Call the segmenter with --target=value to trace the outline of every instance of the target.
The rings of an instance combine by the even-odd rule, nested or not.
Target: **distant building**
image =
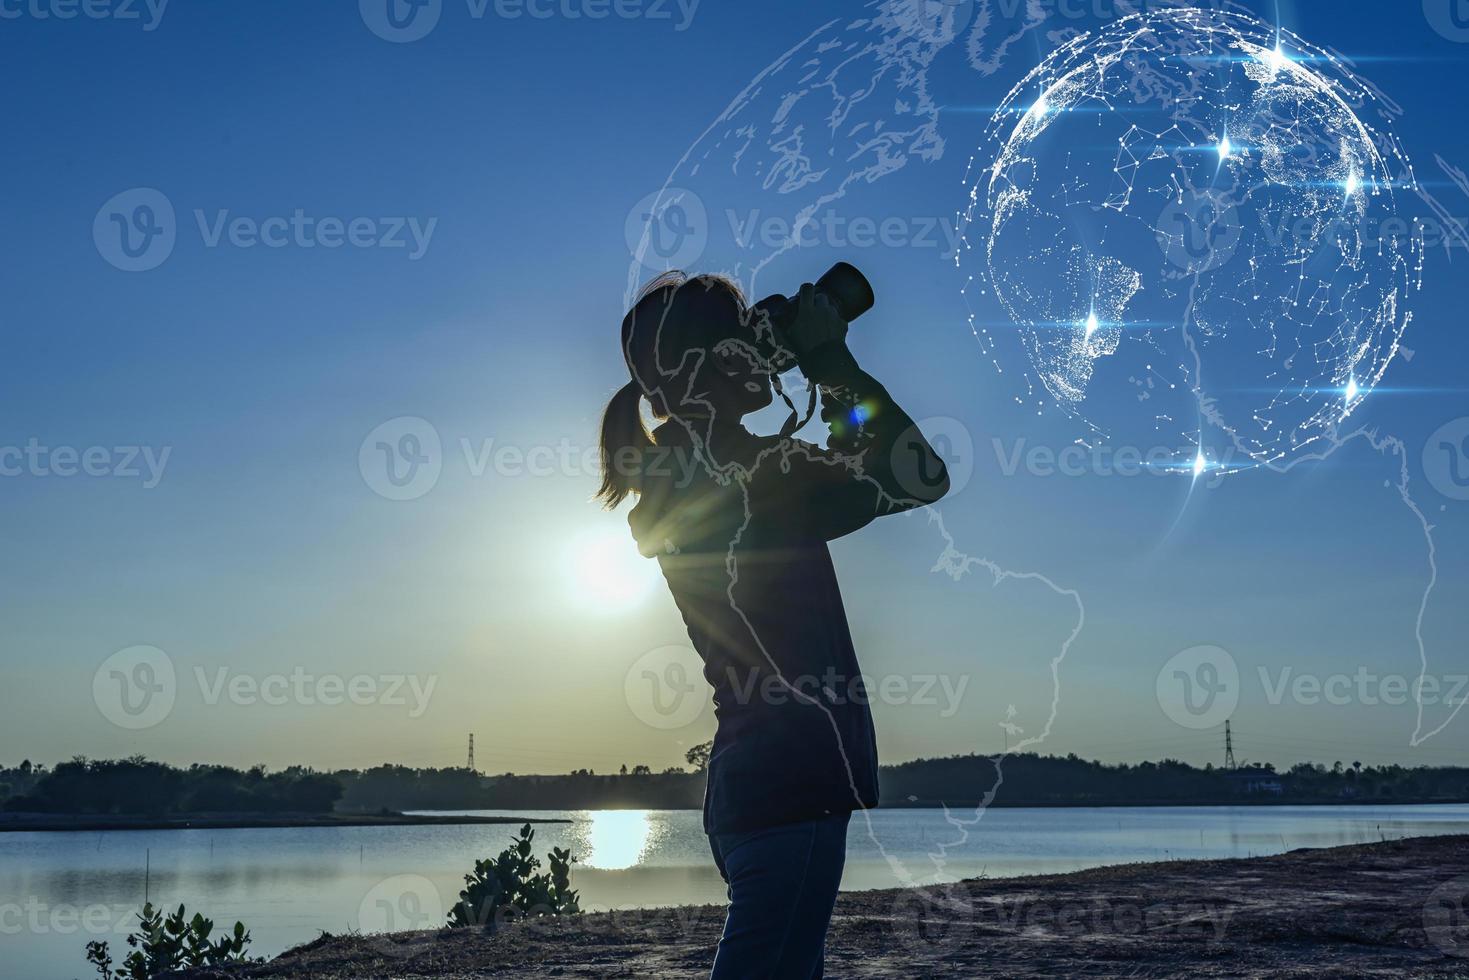
[[[1282,796],[1286,789],[1285,778],[1265,766],[1248,766],[1227,771],[1226,775],[1235,793],[1250,796]]]

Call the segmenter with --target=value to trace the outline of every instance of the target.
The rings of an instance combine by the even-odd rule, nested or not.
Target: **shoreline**
[[[1469,897],[1469,834],[1301,850],[1263,858],[1134,863],[1065,874],[1006,879],[973,879],[950,885],[844,893],[838,898],[828,942],[827,975],[881,979],[946,976],[986,976],[1028,980],[1066,976],[1109,978],[1217,977],[1362,978],[1406,977],[1431,980],[1469,977],[1469,932],[1454,914]],[[637,976],[645,980],[672,980],[706,973],[724,920],[720,906],[689,906],[599,913],[510,924],[493,935],[474,929],[371,935],[327,935],[264,963],[173,974],[174,980],[472,980],[507,978]]]
[[[1244,808],[1267,807],[1385,807],[1408,806],[1469,806],[1469,800],[1411,800],[1368,798],[1317,800],[1227,798],[1218,800],[1162,801],[1053,802],[986,802],[982,800],[966,801],[916,801],[897,806],[881,805],[875,809],[938,809],[943,808],[1034,809],[1203,808],[1239,807]]]
[[[975,800],[927,800],[905,801],[900,804],[881,804],[867,812],[942,809],[1082,809],[1240,808],[1331,807],[1469,807],[1469,800],[1404,800],[1398,799],[1304,800],[1256,799],[1229,799],[1194,801],[1025,802],[1007,802]],[[654,812],[699,812],[700,806],[656,806],[632,804],[571,807],[468,807],[437,810],[414,810],[413,813],[444,814],[476,810],[494,810],[519,813],[615,812],[632,810]]]
[[[125,817],[113,815],[16,813],[0,815],[0,833],[31,833],[166,830],[311,828],[422,826],[481,824],[505,825],[567,823],[572,821],[562,818],[465,816],[392,813],[388,814],[215,814],[205,813],[174,817]]]
[[[1469,807],[1469,800],[1396,800],[1372,799],[1330,800],[1223,799],[1214,801],[1185,801],[1045,802],[1007,802],[975,800],[928,800],[906,801],[900,804],[882,804],[866,812],[951,809],[1181,809],[1204,808],[1272,808],[1304,807],[1309,808],[1391,807]],[[633,810],[659,813],[674,812],[699,812],[700,806],[653,806],[629,804],[616,806],[602,805],[583,807],[547,808],[473,807],[427,811],[412,811],[418,813],[444,814],[477,809],[530,813],[619,812]]]
[[[622,806],[521,811],[523,815],[497,816],[462,814],[455,810],[417,811],[406,813],[261,814],[235,813],[205,813],[165,817],[84,814],[0,813],[0,833],[47,833],[158,830],[237,829],[276,829],[322,827],[360,827],[393,826],[562,824],[576,822],[570,817],[531,816],[527,814],[576,812],[585,809],[595,811],[699,812],[697,807]],[[914,801],[900,806],[880,806],[869,812],[911,810],[964,809],[985,806],[989,809],[1060,809],[1093,810],[1224,808],[1439,807],[1466,806],[1461,801],[1289,801],[1233,800],[1214,802],[1003,803]]]

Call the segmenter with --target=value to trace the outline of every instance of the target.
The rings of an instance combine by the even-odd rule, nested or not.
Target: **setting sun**
[[[642,557],[625,527],[585,534],[575,540],[567,550],[564,557],[572,591],[577,600],[584,606],[607,612],[614,612],[641,605],[660,582],[661,576],[657,562]]]

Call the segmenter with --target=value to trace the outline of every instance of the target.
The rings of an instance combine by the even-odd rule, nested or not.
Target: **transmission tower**
[[[466,767],[471,771],[476,771],[474,748],[474,736],[471,732],[468,737],[468,754]]]
[[[1231,723],[1227,719],[1225,729],[1225,758],[1224,767],[1229,770],[1237,769],[1237,766],[1233,748],[1232,739]]]

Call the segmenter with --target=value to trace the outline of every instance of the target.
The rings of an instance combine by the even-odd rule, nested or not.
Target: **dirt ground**
[[[886,890],[841,895],[828,943],[827,976],[881,978],[963,977],[1008,978],[1104,977],[1469,978],[1469,836],[1415,839],[1239,860],[1137,864],[1055,876],[973,881],[927,890]],[[357,978],[459,980],[484,977],[683,978],[706,975],[722,922],[722,908],[690,907],[588,915],[512,925],[493,937],[474,931],[322,938],[263,965],[187,974],[193,980],[232,978]]]

